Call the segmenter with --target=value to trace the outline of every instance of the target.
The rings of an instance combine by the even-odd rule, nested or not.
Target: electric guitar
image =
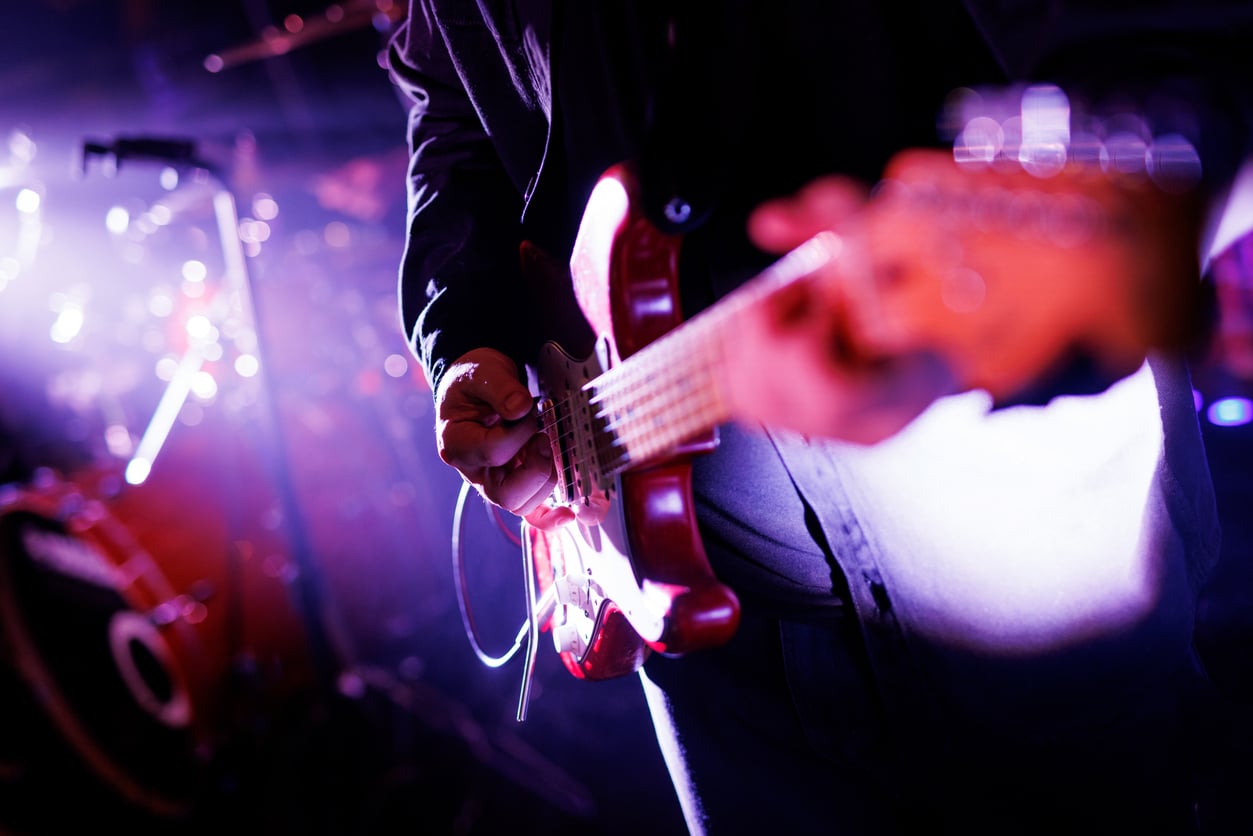
[[[726,643],[737,629],[740,603],[712,571],[697,529],[691,485],[691,459],[716,448],[718,425],[738,417],[728,393],[727,340],[734,338],[738,313],[802,281],[839,255],[840,241],[833,233],[819,234],[686,323],[679,311],[678,268],[681,237],[660,232],[642,213],[631,167],[610,168],[591,195],[569,263],[574,295],[598,342],[590,357],[573,357],[555,342],[546,343],[536,364],[541,425],[551,444],[559,483],[550,502],[583,509],[583,518],[549,532],[524,525],[524,542],[547,604],[541,616],[567,669],[578,678],[607,679],[636,671],[651,652],[680,655]],[[919,319],[910,322],[953,363],[964,389],[983,388],[994,393],[1015,392],[1056,362],[1060,347],[1078,342],[1136,368],[1151,348],[1176,346],[1190,332],[1196,289],[1190,284],[1186,246],[1181,280],[1175,264],[1158,266],[1151,288],[1131,288],[1122,279],[1104,278],[1100,263],[1036,288],[1010,277],[981,289],[985,304],[957,304],[940,289]],[[1190,230],[1168,228],[1168,215],[1147,213],[1147,219],[1106,218],[1097,223],[1087,207],[1059,200],[1049,216],[1017,218],[1052,235],[1110,236],[1118,246],[1135,246],[1147,235],[1188,237]],[[974,223],[990,210],[964,202],[958,219],[928,185],[917,205],[950,223]],[[1000,319],[1008,312],[1044,323],[1056,321],[1047,345],[1032,329],[1006,329]],[[920,295],[907,285],[880,291]]]

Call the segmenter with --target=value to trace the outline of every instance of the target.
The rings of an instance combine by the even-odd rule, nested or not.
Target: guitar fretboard
[[[813,272],[838,256],[842,241],[835,233],[823,232],[793,250],[725,298],[585,384],[584,388],[613,438],[618,455],[603,464],[606,478],[661,456],[693,436],[727,421],[732,416],[726,386],[727,375],[735,373],[726,361],[723,345],[735,336],[735,323],[741,312]]]

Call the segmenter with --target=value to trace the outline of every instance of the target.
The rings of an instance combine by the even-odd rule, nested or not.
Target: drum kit
[[[302,623],[284,569],[288,557],[281,542],[250,532],[240,539],[188,491],[203,489],[185,477],[128,489],[119,473],[104,471],[63,476],[42,471],[31,484],[9,487],[0,505],[0,632],[4,641],[4,663],[18,674],[12,685],[22,691],[5,702],[33,710],[29,721],[52,733],[31,752],[23,753],[31,782],[43,780],[40,769],[57,770],[76,762],[121,800],[163,817],[192,811],[219,750],[243,730],[236,725],[251,712],[271,711],[313,676]],[[69,754],[69,761],[46,763],[49,752]]]
[[[121,267],[89,293],[55,285],[65,270],[40,271],[40,242],[50,237],[38,184],[10,188],[27,233],[6,245],[7,292],[0,327],[10,345],[2,375],[11,380],[0,415],[0,701],[7,715],[0,739],[0,790],[40,797],[71,775],[136,814],[167,818],[191,815],[222,774],[222,753],[237,746],[283,706],[309,692],[334,671],[314,590],[318,580],[302,537],[260,359],[258,330],[232,193],[187,142],[137,138],[84,143],[84,160],[155,162],[177,175],[141,210],[122,218],[112,209],[107,224]],[[200,241],[180,263],[181,281],[128,289],[126,275],[152,275],[163,248],[178,250]],[[23,294],[47,295],[54,321],[35,331]],[[171,234],[180,212],[195,220],[190,238]],[[220,234],[222,253],[211,256],[214,226]],[[23,389],[19,379],[41,378]]]
[[[83,821],[189,827],[222,802],[249,803],[256,792],[271,818],[291,808],[346,815],[334,798],[309,799],[302,780],[350,745],[328,725],[351,699],[351,751],[379,748],[353,767],[366,808],[379,807],[381,792],[449,804],[460,789],[471,795],[499,786],[521,800],[584,823],[593,804],[584,786],[515,732],[477,724],[463,702],[402,672],[423,662],[412,649],[393,672],[358,653],[364,635],[406,643],[380,599],[440,618],[427,566],[404,566],[414,584],[395,583],[396,568],[371,574],[359,559],[363,496],[338,519],[306,518],[306,504],[328,478],[300,480],[315,465],[288,452],[325,444],[317,419],[362,427],[349,401],[375,398],[365,469],[389,491],[378,518],[410,518],[389,536],[410,553],[427,533],[414,511],[430,486],[413,481],[413,498],[377,474],[386,465],[414,476],[428,461],[396,441],[394,426],[412,423],[411,401],[430,402],[399,357],[372,358],[388,377],[371,382],[343,351],[282,388],[273,386],[284,348],[309,346],[309,306],[360,324],[377,316],[365,301],[355,313],[305,287],[297,316],[276,317],[248,271],[283,246],[271,196],[258,193],[239,203],[231,175],[254,165],[255,142],[246,133],[226,144],[147,135],[81,139],[82,180],[64,201],[32,168],[36,139],[15,131],[0,150],[0,832],[59,832]],[[205,59],[211,74],[268,59],[357,28],[393,25],[405,8],[388,0],[348,0]],[[422,787],[372,775],[416,765],[418,777],[438,771],[442,782]],[[306,243],[295,234],[288,257],[308,281]],[[330,561],[319,551],[330,528],[350,560]],[[325,389],[327,375],[341,383],[342,395],[302,408]],[[380,744],[357,739],[377,725],[387,727]],[[345,630],[341,606],[368,622]],[[72,214],[92,213],[90,227],[66,220]],[[399,601],[414,586],[428,598]],[[352,345],[361,350],[363,328],[353,329]],[[288,776],[257,775],[274,764]],[[406,754],[405,735],[422,751]]]

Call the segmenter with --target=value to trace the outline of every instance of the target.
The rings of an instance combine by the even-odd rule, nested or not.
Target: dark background
[[[403,13],[402,4],[269,2],[160,3],[155,0],[31,0],[6,10],[0,71],[0,445],[0,520],[26,510],[68,512],[112,559],[145,555],[138,581],[102,596],[14,563],[0,579],[0,833],[59,833],[72,823],[113,824],[132,832],[437,833],[681,833],[682,823],[634,680],[582,683],[565,672],[544,636],[527,721],[514,718],[524,660],[492,668],[480,663],[467,640],[455,591],[450,545],[459,480],[433,454],[430,393],[407,353],[395,310],[395,286],[404,233],[405,110],[379,61],[388,34]],[[1239,773],[1249,750],[1253,578],[1249,426],[1217,426],[1202,418],[1227,530],[1223,562],[1201,610],[1201,647],[1230,704],[1231,747],[1215,755],[1215,773]],[[190,690],[194,733],[156,721],[110,684],[106,620],[115,611],[155,611],[172,604],[184,609],[171,660]],[[467,588],[489,652],[504,651],[524,617],[522,562],[509,525],[472,500],[466,511]],[[127,487],[118,480],[125,451],[143,436],[169,383],[157,371],[187,348],[186,324],[199,313],[218,329],[225,356],[206,365],[217,388],[188,395],[145,483]],[[246,254],[246,322],[210,300],[228,298],[231,278],[212,199],[233,197]],[[216,178],[198,180],[178,161],[84,155],[87,141],[108,149],[131,137],[186,141]],[[1201,405],[1249,387],[1224,368],[1202,362],[1197,377]],[[229,364],[253,331],[263,373],[243,378]],[[129,211],[130,227],[111,233],[105,220],[116,206]],[[186,281],[181,271],[188,259],[206,265],[204,282]],[[68,312],[82,311],[81,326],[56,342]],[[35,211],[17,209],[24,189],[40,198]],[[145,229],[155,206],[175,209]]]

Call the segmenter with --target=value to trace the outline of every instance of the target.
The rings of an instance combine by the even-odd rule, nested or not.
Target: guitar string
[[[682,339],[669,340],[667,335],[630,358],[627,362],[603,373],[584,384],[583,390],[594,392],[586,403],[607,405],[595,417],[608,420],[608,429],[617,432],[621,427],[645,426],[666,417],[665,409],[672,412],[687,401],[671,401],[658,397],[631,398],[632,393],[642,391],[647,395],[674,389],[692,391],[688,377],[694,374],[706,373],[716,367],[719,352],[713,349],[713,341],[695,339],[705,336],[743,307],[741,303],[727,306],[723,315],[702,320],[693,319],[689,324],[696,326],[681,333]],[[673,362],[673,358],[685,356],[671,342],[680,343],[682,347],[691,349],[687,354],[691,359],[685,364]],[[553,402],[556,407],[567,407],[575,401],[573,396]],[[630,409],[623,409],[617,404],[625,398],[632,402]],[[698,401],[698,408],[687,412],[700,414],[707,405]],[[659,413],[654,407],[659,405],[666,408]],[[754,301],[744,298],[743,303]],[[679,337],[679,332],[670,332]]]
[[[700,374],[711,383],[693,394],[706,396],[679,400],[651,399],[641,401],[629,415],[616,412],[620,420],[609,420],[609,426],[630,446],[666,446],[689,436],[702,418],[714,421],[725,419],[724,408],[717,385],[717,376],[710,374],[719,364],[718,341],[713,339],[739,311],[785,281],[791,281],[795,271],[768,272],[703,315],[694,318],[684,330],[670,332],[632,357],[635,362],[617,366],[589,383],[597,391],[591,402],[604,402],[613,412],[615,401],[638,390],[676,390],[694,393],[690,377]],[[669,357],[686,357],[689,362],[676,364]]]
[[[606,404],[595,416],[614,438],[614,445],[624,448],[624,452],[610,467],[615,468],[629,465],[633,458],[645,458],[681,440],[688,427],[684,422],[700,417],[709,404],[703,403],[691,410],[680,410],[662,398],[638,398],[639,392],[647,394],[672,388],[685,372],[695,371],[706,372],[714,367],[712,362],[675,366],[671,359],[682,356],[674,347],[700,347],[699,336],[709,336],[747,306],[799,278],[809,274],[839,255],[842,241],[833,233],[825,231],[781,258],[748,283],[687,323],[685,328],[670,332],[644,347],[625,362],[605,371],[585,384],[582,389],[593,393],[588,405]],[[896,184],[884,184],[909,193],[911,202],[922,203],[933,196],[924,189]],[[1104,215],[1099,209],[1094,213],[1083,205],[1079,226],[1091,234],[1091,214]],[[720,419],[725,418],[715,399],[711,416]],[[574,400],[570,397],[560,404],[567,407]],[[624,401],[630,405],[626,410],[620,407]]]
[[[593,434],[593,446],[590,458],[579,451],[568,451],[568,441],[576,432],[552,432],[563,423],[560,408],[572,402],[573,397],[553,402],[554,408],[546,411],[542,426],[557,443],[559,451],[571,455],[563,455],[562,473],[567,495],[574,492],[572,474],[564,459],[574,458],[579,472],[590,472],[593,483],[599,485],[631,466],[675,446],[684,439],[712,426],[724,415],[717,392],[707,387],[697,391],[699,397],[668,401],[664,398],[648,399],[649,406],[663,405],[663,410],[649,409],[641,414],[621,415],[629,421],[624,432],[620,423],[609,420],[610,432]],[[653,391],[674,388],[692,390],[684,375],[708,373],[714,366],[717,351],[707,349],[699,351],[685,366],[665,365],[661,375],[645,369],[640,375]],[[615,409],[611,406],[594,416],[602,420],[611,415]],[[650,423],[665,420],[664,432],[660,432]],[[620,451],[617,456],[608,455],[612,447]],[[606,435],[611,439],[608,445],[601,443]],[[564,500],[569,501],[577,497],[565,496]]]
[[[606,401],[606,407],[592,416],[605,422],[609,434],[614,437],[616,445],[626,447],[628,452],[620,459],[624,463],[639,455],[632,456],[629,451],[647,443],[648,436],[657,434],[657,422],[664,422],[666,426],[658,444],[662,447],[679,441],[705,426],[709,426],[722,411],[716,406],[719,402],[718,393],[707,387],[693,389],[689,376],[704,376],[715,367],[714,352],[706,350],[696,354],[695,361],[682,366],[665,365],[662,375],[646,369],[640,376],[651,392],[671,390],[689,393],[689,397],[668,400],[662,397],[648,398],[627,412],[613,405],[616,393],[607,398],[593,398],[592,401]],[[560,416],[553,414],[575,402],[573,396],[552,402],[553,407],[545,412],[543,429],[551,430],[560,423]],[[551,436],[560,444],[568,441],[576,433],[572,430]]]
[[[601,421],[622,454],[589,468],[589,462],[580,460],[584,470],[592,469],[600,482],[634,463],[644,461],[677,444],[700,429],[726,418],[726,410],[715,385],[697,392],[708,397],[667,400],[654,395],[677,387],[691,392],[690,377],[695,373],[716,384],[716,377],[711,373],[718,365],[717,341],[713,339],[740,311],[795,280],[810,274],[839,254],[840,240],[832,233],[822,233],[776,261],[754,279],[687,323],[683,329],[668,332],[623,362],[586,382],[580,389],[593,394],[583,402],[590,406],[605,405],[592,416]],[[553,400],[552,421],[543,427],[546,431],[557,430],[555,437],[559,448],[577,434],[574,430],[560,431],[561,409],[569,416],[576,397]],[[688,363],[675,363],[673,359],[686,357]],[[631,406],[622,409],[624,399]]]

